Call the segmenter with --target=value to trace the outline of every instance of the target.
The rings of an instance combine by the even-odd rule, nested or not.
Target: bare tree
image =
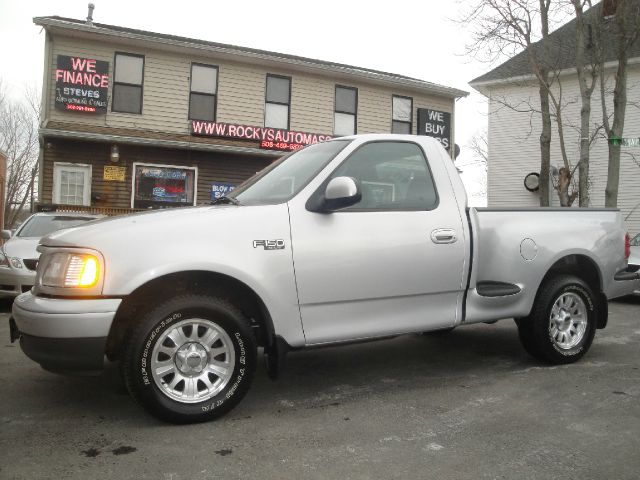
[[[39,101],[35,89],[28,91],[22,101],[9,100],[0,78],[0,148],[7,154],[6,191],[4,216],[6,228],[12,228],[26,204],[37,175],[38,164],[37,160],[39,147],[38,140]]]
[[[475,182],[479,188],[482,197],[486,198],[487,192],[487,178],[488,156],[488,135],[487,128],[483,128],[476,132],[468,141],[466,145],[472,153],[474,158],[472,161],[465,164],[460,164],[456,163],[457,167],[465,171],[465,167],[473,167],[477,169],[473,175]]]
[[[628,53],[633,44],[640,40],[640,3],[632,0],[620,0],[614,4],[613,12],[603,12],[602,23],[597,31],[600,86],[600,92],[604,132],[609,140],[608,149],[608,168],[607,183],[605,191],[605,207],[617,207],[620,167],[620,142],[615,140],[623,136],[625,118],[627,102],[627,77]],[[613,117],[612,122],[608,113],[605,71],[606,51],[607,47],[614,48],[617,64],[613,97]],[[605,36],[610,42],[604,41]],[[613,45],[610,44],[613,39]]]
[[[580,129],[579,192],[579,206],[584,207],[589,207],[589,169],[591,138],[591,127],[590,123],[591,109],[591,97],[596,85],[596,81],[598,77],[598,64],[587,60],[586,49],[591,46],[591,41],[587,38],[592,36],[593,28],[598,16],[593,16],[589,19],[585,17],[584,6],[591,8],[591,0],[571,0],[576,16],[576,69],[581,98]]]
[[[469,140],[467,144],[469,148],[473,153],[475,158],[480,162],[484,164],[485,171],[488,163],[488,133],[486,128],[483,128],[475,133]]]
[[[554,66],[551,62],[549,35],[551,18],[564,19],[568,14],[567,6],[560,2],[549,0],[477,0],[472,9],[461,17],[461,22],[474,25],[472,43],[468,47],[468,53],[492,63],[525,51],[533,74],[538,85],[539,95],[539,107],[534,110],[541,115],[540,149],[541,153],[540,175],[542,180],[540,187],[540,206],[549,206],[548,180],[550,176],[550,158],[552,114],[551,105],[555,105],[557,122],[562,126],[558,107],[560,103],[553,95],[552,86],[558,75],[553,75]],[[565,161],[565,168],[569,168]]]

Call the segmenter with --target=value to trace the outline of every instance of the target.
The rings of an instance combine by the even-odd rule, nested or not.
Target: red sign
[[[299,149],[305,146],[327,141],[333,138],[331,135],[301,132],[265,127],[243,125],[217,122],[191,120],[191,134],[195,135],[230,138],[245,140],[260,141],[260,148],[273,150],[292,151]]]

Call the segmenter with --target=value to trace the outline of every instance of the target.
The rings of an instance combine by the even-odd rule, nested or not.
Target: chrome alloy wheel
[[[209,320],[192,318],[178,322],[160,335],[153,349],[150,366],[154,382],[163,393],[172,399],[185,403],[195,403],[207,400],[218,394],[229,382],[233,374],[235,363],[235,351],[231,338],[220,326]]]
[[[554,344],[559,348],[563,350],[570,350],[580,343],[584,336],[587,329],[587,308],[582,298],[578,295],[572,292],[568,292],[561,295],[555,302],[551,310],[549,325],[549,335]]]

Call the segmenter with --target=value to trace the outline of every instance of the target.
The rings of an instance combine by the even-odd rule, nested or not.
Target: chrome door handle
[[[431,232],[431,239],[433,243],[440,244],[446,244],[455,243],[457,240],[457,236],[455,230],[451,229],[436,229]]]

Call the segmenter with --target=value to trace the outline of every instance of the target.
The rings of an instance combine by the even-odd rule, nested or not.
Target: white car
[[[4,243],[0,248],[0,298],[7,298],[14,297],[31,289],[35,282],[36,268],[40,254],[35,250],[42,237],[55,231],[85,223],[103,217],[98,215],[79,213],[36,213],[28,218],[18,229],[13,236],[9,230],[2,230],[2,236]]]

